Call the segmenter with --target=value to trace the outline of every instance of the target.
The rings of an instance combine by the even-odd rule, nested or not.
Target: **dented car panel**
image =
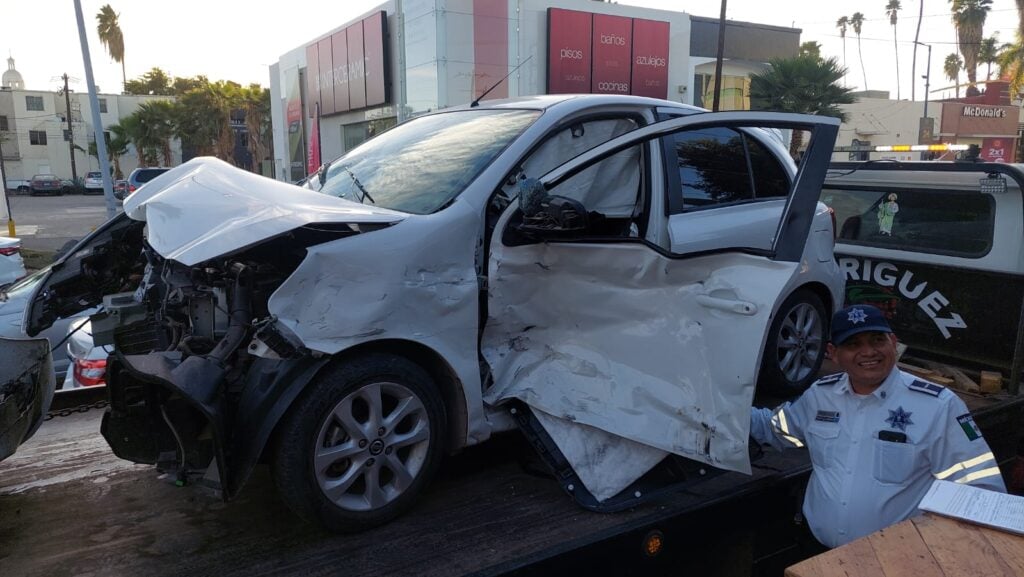
[[[40,426],[50,406],[56,386],[48,339],[12,339],[0,338],[0,460],[7,458],[15,452],[18,446],[30,438]]]

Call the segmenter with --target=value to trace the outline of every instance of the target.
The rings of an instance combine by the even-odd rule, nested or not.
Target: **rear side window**
[[[145,169],[139,171],[135,178],[138,183],[145,183],[155,178],[167,170],[161,170],[153,169],[145,170]]]
[[[730,128],[703,128],[674,134],[673,146],[677,157],[683,210],[690,210],[761,199],[785,197],[789,190],[789,179],[779,160],[758,141]]]
[[[983,257],[991,250],[993,236],[995,203],[990,195],[973,192],[884,189],[838,189],[826,188],[821,199],[835,211],[839,242],[856,245],[973,258]]]

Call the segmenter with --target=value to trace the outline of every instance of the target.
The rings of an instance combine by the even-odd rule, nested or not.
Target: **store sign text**
[[[994,118],[1005,118],[1007,114],[1006,110],[1001,108],[997,108],[977,106],[965,106],[962,112],[962,116],[967,117]]]

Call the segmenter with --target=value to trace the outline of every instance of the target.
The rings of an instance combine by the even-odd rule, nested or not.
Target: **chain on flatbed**
[[[52,410],[48,412],[44,419],[45,422],[56,417],[65,417],[77,413],[84,413],[92,409],[101,409],[106,407],[110,403],[105,398],[92,403],[79,405],[74,407],[68,407],[57,410]]]

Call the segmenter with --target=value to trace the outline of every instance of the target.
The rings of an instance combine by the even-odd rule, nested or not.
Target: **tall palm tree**
[[[861,35],[863,24],[865,19],[863,14],[859,12],[855,12],[850,18],[849,22],[854,31],[857,36],[858,42],[858,48],[859,58],[861,65],[864,82],[864,90],[868,90],[868,86],[866,78],[866,70],[864,66],[863,57],[861,49]]]
[[[954,52],[948,55],[945,59],[943,67],[943,71],[948,79],[954,82],[956,98],[959,98],[959,87],[958,77],[959,73],[963,68],[963,61],[960,56],[960,55]]]
[[[991,9],[992,0],[950,0],[952,4],[952,19],[956,29],[959,50],[963,57],[963,66],[968,78],[967,96],[973,96],[979,94],[976,84],[976,71],[978,63],[978,56],[983,35],[983,29],[988,13]]]
[[[919,13],[914,40],[913,50],[912,71],[911,78],[912,76],[911,90],[912,88],[911,100],[915,100],[915,90],[917,78],[916,71],[916,58],[922,20],[923,18],[923,6],[924,0],[920,0],[919,7]]]
[[[144,166],[154,166],[162,159],[163,167],[172,165],[171,148],[171,139],[175,136],[174,127],[174,103],[167,100],[150,100],[139,105],[138,109],[122,121],[126,134],[139,152],[140,160]]]
[[[897,100],[900,100],[900,86],[899,63],[897,36],[897,31],[896,27],[898,19],[898,11],[901,10],[901,4],[899,0],[889,0],[889,1],[886,7],[886,12],[889,17],[891,26],[893,27],[895,60],[896,65],[897,85]]]
[[[998,55],[998,63],[1000,67],[999,74],[1001,78],[1008,79],[1010,83],[1010,91],[1011,99],[1016,98],[1024,88],[1024,36],[1018,31],[1017,42],[1005,45]]]
[[[826,59],[809,54],[786,59],[772,59],[765,71],[751,75],[750,93],[752,109],[822,115],[837,117],[845,120],[846,116],[838,105],[853,103],[855,99],[851,94],[851,90],[839,84],[846,72],[834,57]],[[802,143],[802,131],[794,131],[789,152],[795,157]]]
[[[102,7],[96,16],[98,23],[97,29],[100,40],[110,56],[114,61],[121,64],[122,69],[123,89],[126,84],[126,77],[124,61],[124,43],[123,34],[118,22],[119,14],[114,12],[111,6],[108,4]]]
[[[986,81],[991,80],[991,71],[992,65],[998,63],[999,55],[1002,50],[1010,44],[998,45],[998,39],[996,35],[982,39],[978,55],[978,63],[986,65]]]
[[[847,69],[846,62],[847,64],[846,55],[846,45],[845,43],[847,30],[850,23],[848,16],[843,16],[836,20],[836,26],[839,30],[843,43],[843,70],[845,75]]]

